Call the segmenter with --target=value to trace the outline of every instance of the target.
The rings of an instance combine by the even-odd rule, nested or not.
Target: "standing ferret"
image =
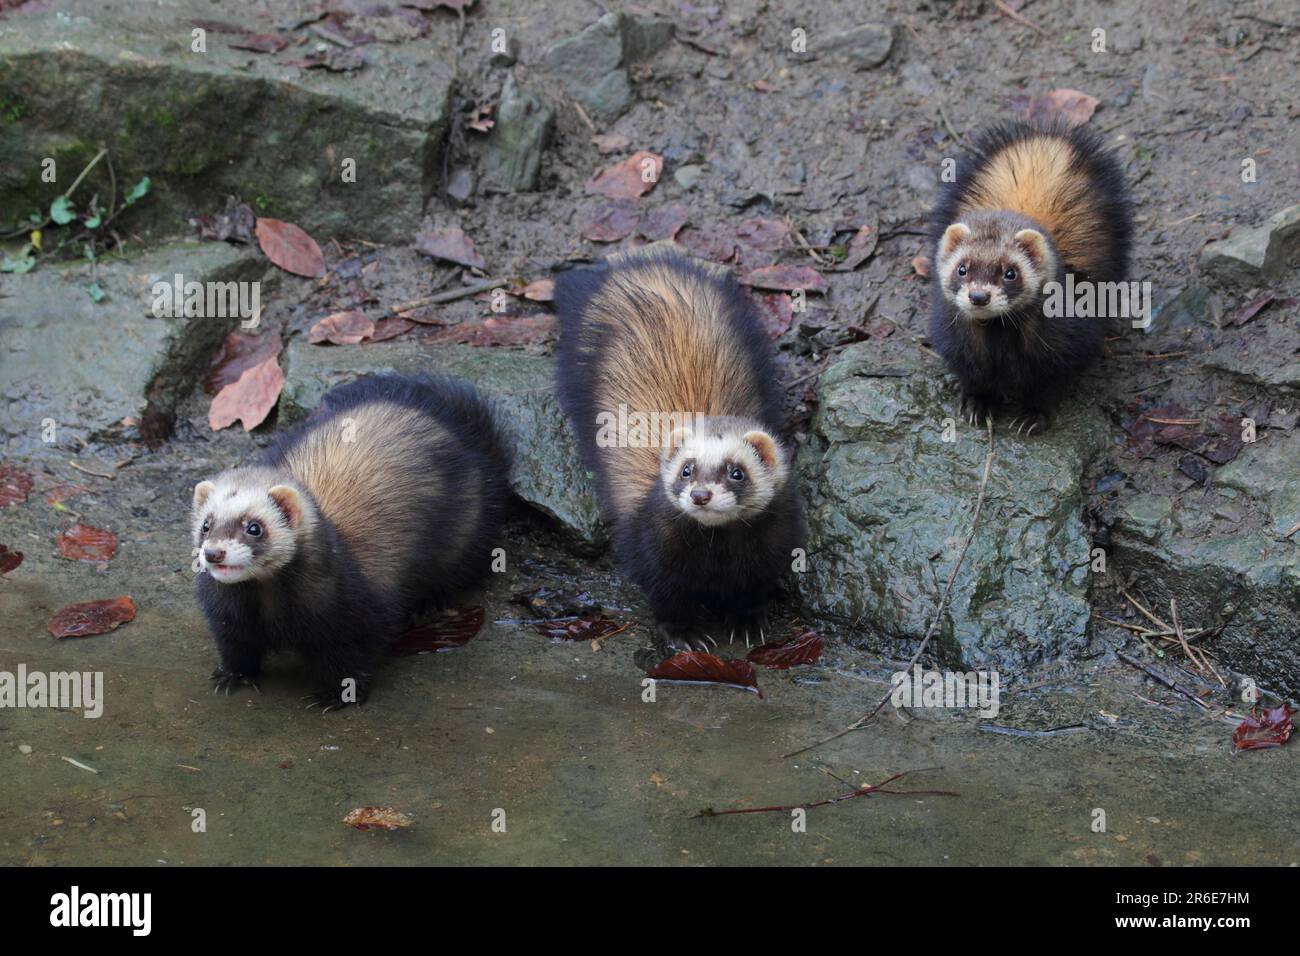
[[[695,630],[700,615],[721,616],[729,636],[763,640],[767,606],[801,536],[800,510],[791,475],[791,452],[777,438],[783,420],[771,345],[751,301],[724,271],[676,254],[657,252],[611,256],[603,269],[572,270],[556,278],[555,301],[561,329],[556,358],[558,397],[574,428],[585,464],[596,476],[601,503],[611,525],[618,564],[648,596],[660,640],[672,650],[705,646]],[[652,423],[642,436],[628,422]]]
[[[498,543],[508,504],[508,461],[489,410],[469,383],[448,379],[371,376],[330,391],[303,425],[276,442],[254,466],[235,468],[196,484],[193,500],[193,540],[200,556],[196,595],[215,638],[220,660],[213,677],[218,692],[256,681],[267,650],[296,651],[321,684],[312,701],[327,710],[365,699],[379,656],[424,608],[440,605],[481,579],[489,569],[491,549]],[[355,679],[355,699],[344,696],[343,680]]]
[[[1012,121],[987,130],[975,141],[973,163],[960,168],[957,180],[944,186],[928,221],[932,255],[930,340],[961,383],[963,412],[973,423],[988,418],[1004,403],[1019,407],[1021,428],[1041,430],[1064,390],[1099,355],[1106,330],[1106,316],[1046,316],[1044,286],[1073,273],[1075,284],[1117,282],[1126,277],[1132,238],[1131,205],[1120,164],[1095,134],[1081,127],[1038,126]]]

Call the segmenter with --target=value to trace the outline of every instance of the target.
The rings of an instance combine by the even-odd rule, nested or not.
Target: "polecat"
[[[1132,234],[1131,206],[1121,167],[1095,134],[1079,126],[1041,128],[1017,121],[990,128],[977,139],[971,161],[959,166],[956,181],[944,185],[928,223],[933,256],[929,339],[961,382],[963,411],[973,423],[988,417],[1005,402],[1019,407],[1021,428],[1041,429],[1064,389],[1100,352],[1108,316],[1046,316],[1044,286],[1073,272],[1075,284],[1123,281],[1127,270]]]
[[[767,608],[801,535],[800,510],[791,475],[791,453],[777,438],[782,423],[781,400],[770,344],[752,304],[737,284],[720,269],[669,252],[611,256],[603,269],[576,269],[557,277],[555,299],[561,331],[556,353],[558,395],[575,431],[584,461],[596,476],[601,505],[610,522],[618,564],[647,594],[661,641],[672,649],[704,647],[696,626],[700,615],[721,616],[728,635],[763,639]]]
[[[323,688],[311,699],[326,710],[366,699],[373,671],[383,650],[422,611],[475,584],[489,569],[491,548],[498,546],[508,502],[508,462],[489,410],[469,383],[448,379],[371,376],[330,391],[302,427],[280,439],[256,465],[232,469],[196,485],[193,500],[193,539],[199,556],[198,599],[217,642],[220,661],[213,675],[216,691],[226,691],[257,679],[267,650],[297,651]]]

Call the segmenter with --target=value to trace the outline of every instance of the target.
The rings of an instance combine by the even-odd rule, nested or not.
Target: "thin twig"
[[[901,795],[926,795],[959,796],[958,792],[942,790],[930,790],[900,791],[883,789],[886,785],[902,778],[910,772],[924,772],[922,771],[904,771],[893,775],[876,785],[864,785],[848,793],[829,798],[800,804],[719,810],[707,808],[692,816],[694,818],[769,812],[791,812],[797,809],[806,809],[829,805],[879,792]],[[942,768],[925,768],[931,770]]]
[[[115,480],[115,475],[107,473],[97,472],[83,466],[74,461],[69,460],[68,464],[73,468],[84,473],[109,480]]]
[[[497,278],[452,290],[398,304],[390,308],[390,314],[396,315],[429,305],[442,304],[458,300],[485,291],[505,286],[511,281],[507,278]]]
[[[1012,19],[1030,28],[1043,35],[1047,35],[1047,31],[1023,16],[1014,10],[1003,0],[993,0],[994,5],[1003,13]]]
[[[980,516],[985,500],[986,491],[994,455],[994,437],[991,417],[986,423],[988,438],[988,449],[977,497],[970,530],[950,574],[938,608],[920,645],[904,669],[910,671],[924,652],[939,623],[948,604],[955,581],[977,529]],[[872,720],[889,700],[893,693],[892,685],[871,710],[837,733],[784,755],[788,758],[832,741],[864,726]]]
[[[1154,680],[1181,695],[1203,710],[1210,710],[1209,705],[1192,691],[1184,687],[1177,682],[1167,677],[1152,667],[1116,649],[1116,654],[1122,661],[1141,670]]]

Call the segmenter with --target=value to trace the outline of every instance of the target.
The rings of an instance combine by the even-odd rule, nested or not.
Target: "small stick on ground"
[[[1026,26],[1045,36],[1047,31],[1026,18],[1008,6],[1005,0],[993,0],[994,5],[1003,13],[1012,19]]]
[[[1181,695],[1203,710],[1209,711],[1209,705],[1192,691],[1164,675],[1152,667],[1126,654],[1122,651],[1116,650],[1117,656],[1126,663],[1141,670],[1154,680]]]
[[[920,645],[904,669],[910,671],[924,652],[939,623],[948,604],[955,581],[977,529],[984,502],[994,456],[994,437],[992,419],[986,420],[988,447],[982,478],[978,492],[970,530],[950,574],[938,608]],[[892,685],[872,709],[841,731],[784,755],[788,758],[837,739],[863,727],[873,719],[889,700],[893,692]]]
[[[1196,665],[1198,669],[1204,672],[1205,668],[1197,659],[1194,655],[1188,643],[1183,631],[1177,610],[1176,600],[1171,598],[1170,603],[1170,607],[1175,633],[1179,642],[1188,658]]]
[[[886,793],[902,795],[960,796],[958,792],[941,790],[900,791],[883,789],[886,785],[898,780],[910,773],[922,772],[924,771],[904,771],[893,775],[876,785],[865,785],[848,793],[825,799],[800,804],[723,810],[719,811],[708,807],[691,817],[694,818],[755,813],[774,812],[788,813],[798,809],[806,809],[834,804],[874,793]],[[930,771],[943,768],[925,768]]]
[[[115,480],[116,476],[113,474],[94,471],[81,465],[71,459],[68,463],[70,467],[87,474],[109,480]]]
[[[511,281],[507,278],[499,278],[477,283],[457,289],[452,290],[398,304],[391,307],[389,311],[390,315],[396,315],[429,305],[442,304],[458,300],[485,291],[505,286]]]
[[[1300,532],[1300,522],[1297,522],[1294,526],[1289,529],[1283,536],[1284,539],[1289,539],[1298,532]]]

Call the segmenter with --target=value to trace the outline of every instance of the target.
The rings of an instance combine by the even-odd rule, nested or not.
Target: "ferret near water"
[[[1110,316],[1046,316],[1044,285],[1072,273],[1076,284],[1118,282],[1126,277],[1132,238],[1131,205],[1120,164],[1095,134],[1081,127],[1038,127],[1016,121],[991,128],[976,139],[972,160],[959,161],[956,182],[943,184],[939,200],[930,215],[928,232],[932,253],[930,340],[961,383],[963,412],[974,423],[988,418],[1003,404],[1016,406],[1021,416],[1011,424],[1041,430],[1065,390],[1100,353]]]
[[[366,699],[374,669],[387,647],[425,609],[439,605],[480,580],[489,569],[492,549],[499,545],[508,502],[508,462],[489,410],[470,384],[449,379],[372,376],[330,391],[304,424],[267,450],[256,465],[229,470],[194,487],[193,536],[202,570],[197,579],[197,596],[217,643],[220,663],[212,676],[220,692],[257,680],[266,651],[296,651],[322,687],[312,701],[327,710]],[[344,680],[354,679],[355,695],[346,694]]]
[[[802,537],[800,511],[792,477],[791,451],[780,442],[781,402],[771,345],[751,301],[723,270],[669,252],[611,256],[603,269],[572,270],[556,278],[555,300],[561,331],[556,353],[558,395],[577,436],[584,462],[596,476],[602,507],[611,525],[619,567],[645,592],[656,619],[659,639],[672,650],[705,646],[696,625],[701,617],[722,617],[722,636],[763,640],[767,622],[766,610]]]

